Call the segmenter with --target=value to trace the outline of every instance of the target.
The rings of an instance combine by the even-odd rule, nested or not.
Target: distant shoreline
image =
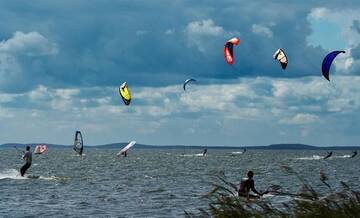
[[[209,149],[244,149],[244,148],[252,150],[258,149],[267,150],[360,150],[360,146],[317,146],[302,144],[274,144],[263,146],[248,146],[250,145],[242,146],[208,146],[202,145],[204,146],[196,145],[156,145],[136,144],[134,148],[151,149],[200,149],[208,148]],[[21,143],[8,143],[0,145],[0,148],[7,148],[16,146],[21,147],[27,145],[34,146],[38,144],[46,144],[49,148],[53,147],[54,148],[68,148],[73,146],[71,145],[63,145],[43,143],[29,143],[25,144]],[[121,148],[129,143],[120,142],[122,143],[115,143],[100,145],[84,145],[88,148]]]

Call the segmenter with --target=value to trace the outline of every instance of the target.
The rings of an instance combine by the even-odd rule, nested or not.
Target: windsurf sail
[[[285,70],[288,64],[288,59],[283,49],[279,49],[273,54],[273,58],[277,60],[278,60],[282,67],[282,69],[284,69]]]
[[[132,99],[131,97],[131,93],[126,82],[124,82],[119,88],[119,93],[122,98],[123,102],[124,100],[125,105],[130,105],[131,99]]]
[[[327,156],[326,156],[323,158],[324,160],[332,156],[333,152],[331,151],[332,152],[328,152]]]
[[[117,156],[126,155],[127,155],[127,151],[136,144],[136,141],[131,141],[131,142],[118,152]]]
[[[48,150],[47,146],[43,144],[40,144],[36,146],[34,152],[36,154],[42,154]]]
[[[83,151],[83,139],[82,135],[80,131],[76,131],[75,136],[73,149],[80,155],[82,155]]]

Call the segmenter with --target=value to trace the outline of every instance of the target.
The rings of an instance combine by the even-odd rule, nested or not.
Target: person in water
[[[247,197],[247,199],[252,198],[258,198],[264,194],[259,192],[258,192],[255,187],[255,183],[253,179],[254,174],[252,171],[248,171],[247,176],[247,178],[242,179],[241,184],[240,182],[240,187],[238,191],[238,195],[242,197]],[[254,195],[250,194],[250,190],[251,191],[258,195]]]
[[[207,149],[204,149],[203,154],[203,156],[206,156],[207,152]]]
[[[333,152],[332,151],[327,153],[329,154],[323,158],[326,159],[332,156]]]
[[[25,162],[25,164],[21,167],[20,172],[21,176],[25,176],[24,175],[29,168],[30,168],[32,161],[32,154],[30,150],[30,146],[26,146],[26,150],[23,156],[24,157],[22,157]]]
[[[357,155],[357,151],[354,151],[350,158],[352,158],[356,156]]]

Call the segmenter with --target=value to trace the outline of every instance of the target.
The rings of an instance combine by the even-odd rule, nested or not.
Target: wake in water
[[[181,156],[188,157],[203,157],[204,156],[203,153],[199,153],[197,154],[184,154]]]
[[[7,170],[0,171],[0,180],[7,179],[23,180],[30,179],[34,179],[51,180],[56,180],[61,178],[54,176],[47,177],[43,176],[32,175],[30,173],[29,175],[25,175],[24,177],[21,176],[18,170],[14,169],[5,169]]]
[[[303,160],[320,160],[324,159],[324,156],[317,155],[313,155],[310,157],[304,157],[296,158],[294,159]]]
[[[28,179],[25,177],[21,177],[19,171],[15,169],[6,169],[8,170],[4,170],[0,172],[0,180],[7,179]]]
[[[302,157],[296,158],[294,159],[301,160],[323,160],[325,156],[315,155],[314,155],[310,157]],[[351,158],[351,155],[343,155],[341,156],[332,156],[327,159],[329,160],[339,158]]]

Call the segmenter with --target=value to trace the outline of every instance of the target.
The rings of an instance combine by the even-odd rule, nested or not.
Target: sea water
[[[117,149],[102,149],[85,147],[84,151],[85,157],[77,156],[71,148],[61,149],[50,148],[48,152],[42,155],[33,155],[33,163],[27,174],[34,178],[23,178],[18,175],[18,170],[23,162],[14,148],[0,148],[0,217],[21,217],[25,216],[44,217],[65,217],[180,217],[184,216],[184,211],[195,212],[200,208],[206,208],[209,202],[204,197],[212,188],[212,184],[217,182],[216,175],[225,174],[227,180],[237,184],[249,169],[255,172],[255,183],[258,190],[265,190],[271,185],[280,185],[288,192],[296,192],[301,187],[301,182],[296,175],[290,175],[282,169],[283,165],[290,167],[316,189],[324,194],[329,189],[319,181],[319,173],[322,169],[329,179],[328,183],[335,189],[341,189],[340,181],[344,181],[355,190],[360,190],[360,157],[349,158],[350,151],[335,151],[332,157],[326,160],[321,159],[327,151],[313,150],[254,150],[248,149],[245,154],[235,153],[236,149],[213,149],[209,148],[206,156],[199,155],[203,150],[186,149],[184,154],[184,149],[133,149],[129,152],[127,157],[116,157]]]

